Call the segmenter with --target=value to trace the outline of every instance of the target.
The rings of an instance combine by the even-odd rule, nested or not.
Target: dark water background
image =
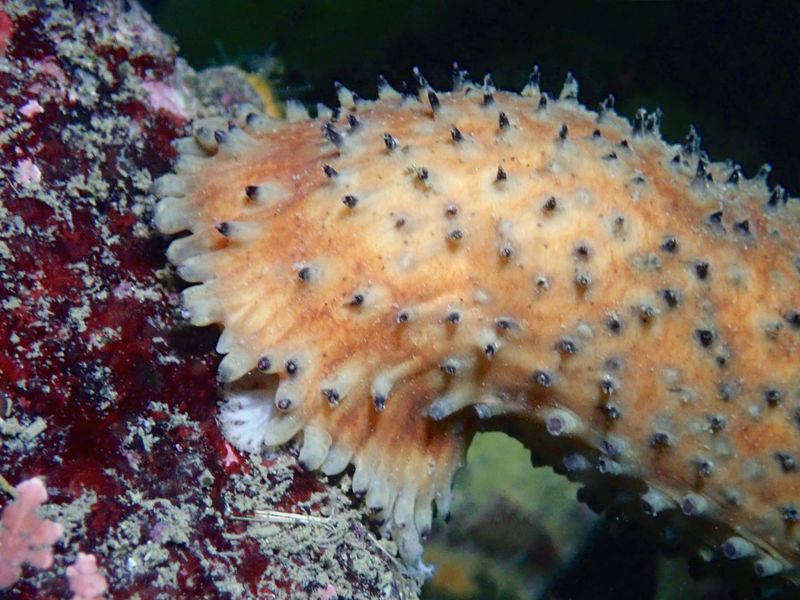
[[[764,161],[775,166],[770,182],[780,183],[800,197],[800,2],[607,3],[603,2],[505,2],[386,0],[271,1],[219,0],[152,0],[144,2],[164,29],[176,37],[182,53],[195,68],[232,62],[248,67],[248,60],[271,53],[280,58],[285,69],[280,92],[312,102],[336,103],[332,82],[337,79],[366,97],[374,97],[376,75],[381,72],[393,83],[411,79],[411,67],[417,64],[436,87],[449,88],[451,61],[458,60],[476,79],[491,71],[498,87],[521,89],[533,64],[541,65],[543,89],[558,93],[568,70],[574,73],[580,84],[580,100],[593,108],[607,93],[615,93],[618,112],[630,117],[639,106],[664,109],[663,131],[667,141],[683,140],[691,122],[697,126],[712,160],[734,158],[751,176]]]
[[[580,84],[579,100],[592,108],[609,93],[616,95],[618,112],[630,118],[638,107],[664,109],[662,132],[668,142],[682,141],[691,123],[698,127],[711,160],[734,159],[751,177],[764,161],[775,167],[769,183],[783,185],[800,197],[800,2],[757,2],[697,3],[505,2],[365,0],[334,1],[154,0],[144,2],[162,28],[177,38],[182,54],[196,68],[233,63],[253,71],[268,56],[278,57],[282,69],[277,90],[281,96],[336,105],[333,81],[339,80],[365,97],[376,96],[375,77],[381,72],[394,84],[412,80],[411,69],[417,65],[436,88],[449,89],[451,61],[456,60],[477,79],[491,71],[498,88],[521,90],[534,63],[542,68],[542,88],[557,95],[568,70],[574,73]],[[561,589],[551,590],[560,598],[626,599],[742,597],[716,588],[669,590],[670,581],[656,581],[654,564],[659,553],[645,538],[625,533],[612,535],[601,532],[578,564],[563,566]],[[509,598],[490,586],[481,593],[482,598]]]

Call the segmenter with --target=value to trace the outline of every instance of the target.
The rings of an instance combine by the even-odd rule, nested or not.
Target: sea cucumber
[[[793,571],[800,562],[800,227],[800,204],[779,186],[769,188],[766,167],[749,179],[731,162],[710,162],[693,130],[682,145],[666,144],[658,131],[660,113],[637,112],[632,123],[616,114],[608,100],[595,113],[578,103],[578,84],[570,74],[558,99],[539,90],[537,72],[520,95],[496,90],[489,79],[477,85],[456,69],[452,92],[436,92],[418,72],[416,90],[399,93],[381,79],[377,101],[363,100],[340,85],[338,110],[321,107],[313,119],[300,104],[289,102],[286,120],[248,113],[235,120],[198,120],[191,137],[180,140],[175,172],[157,180],[155,224],[164,234],[191,233],[171,243],[167,255],[184,281],[200,283],[183,291],[184,313],[194,325],[221,324],[219,376],[228,398],[220,417],[226,435],[238,447],[253,451],[302,436],[301,463],[331,475],[354,463],[353,488],[384,521],[406,559],[418,565],[434,502],[440,513],[448,513],[451,481],[476,430],[503,429],[525,441],[535,459],[587,484],[587,497],[628,503],[629,509],[676,527],[721,558],[751,563],[761,577]]]

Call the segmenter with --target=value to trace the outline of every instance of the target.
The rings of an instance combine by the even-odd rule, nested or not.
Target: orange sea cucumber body
[[[800,221],[797,201],[767,187],[764,176],[747,180],[729,163],[712,163],[690,140],[683,146],[667,145],[657,132],[657,116],[638,113],[633,125],[610,110],[590,112],[575,100],[576,84],[569,79],[559,99],[547,101],[534,84],[520,96],[462,82],[452,93],[437,93],[423,85],[418,96],[403,97],[384,85],[377,101],[358,101],[341,89],[341,113],[309,119],[294,105],[287,120],[271,120],[252,114],[229,126],[223,120],[198,123],[194,137],[181,141],[176,173],[159,180],[156,224],[164,233],[192,232],[172,243],[168,255],[186,281],[202,283],[184,291],[184,306],[193,324],[222,324],[220,376],[228,385],[229,402],[221,417],[230,440],[252,451],[303,435],[301,458],[308,467],[334,474],[355,463],[354,490],[366,492],[366,504],[384,515],[406,558],[419,559],[419,536],[430,527],[432,502],[447,512],[451,480],[476,429],[498,427],[514,432],[543,460],[596,488],[617,486],[640,497],[635,504],[654,517],[697,522],[710,546],[727,558],[753,560],[759,574],[769,575],[800,564],[800,425]]]

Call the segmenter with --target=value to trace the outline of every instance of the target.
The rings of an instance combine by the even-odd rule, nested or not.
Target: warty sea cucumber
[[[313,120],[299,103],[289,102],[286,120],[250,113],[237,120],[198,120],[192,137],[180,140],[175,172],[157,180],[155,224],[164,233],[192,232],[172,242],[167,253],[183,280],[200,283],[182,293],[186,315],[194,325],[221,324],[219,375],[228,398],[220,419],[230,441],[252,452],[302,436],[301,463],[331,475],[354,463],[353,488],[382,519],[407,560],[419,565],[422,537],[430,528],[433,502],[441,513],[448,513],[451,482],[477,429],[504,429],[526,442],[536,460],[587,484],[588,493],[619,500],[673,527],[718,556],[752,563],[759,576],[793,572],[800,561],[800,222],[800,204],[780,187],[768,188],[766,168],[749,180],[734,163],[709,161],[692,130],[684,145],[665,144],[658,131],[659,113],[637,112],[632,123],[618,116],[608,100],[595,113],[577,102],[577,83],[570,74],[558,99],[539,90],[537,71],[520,95],[496,90],[489,79],[478,86],[456,68],[452,92],[436,92],[418,72],[416,91],[399,93],[381,79],[377,101],[362,100],[340,85],[340,109],[321,108]]]

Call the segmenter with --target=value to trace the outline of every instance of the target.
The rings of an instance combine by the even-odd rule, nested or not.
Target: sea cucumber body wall
[[[176,173],[157,181],[156,225],[165,233],[191,232],[172,242],[168,254],[183,279],[200,284],[184,291],[185,312],[194,325],[221,324],[220,371],[229,399],[221,418],[230,441],[252,451],[302,436],[301,460],[309,468],[335,474],[354,463],[353,486],[384,519],[408,561],[420,559],[419,536],[430,528],[432,503],[447,513],[451,480],[476,429],[502,428],[517,435],[544,461],[599,490],[621,489],[637,495],[636,508],[654,519],[683,520],[726,559],[752,561],[760,575],[770,575],[799,563],[800,456],[800,205],[780,188],[768,189],[765,176],[746,179],[729,163],[710,163],[691,138],[685,145],[666,145],[657,130],[658,115],[639,112],[632,124],[609,110],[590,112],[575,100],[577,85],[570,77],[559,99],[546,98],[534,84],[519,95],[462,82],[450,93],[435,92],[422,83],[418,95],[400,95],[384,84],[377,101],[361,101],[341,87],[341,110],[311,119],[294,103],[284,121],[250,114],[237,121],[198,121],[193,137],[181,141]]]

